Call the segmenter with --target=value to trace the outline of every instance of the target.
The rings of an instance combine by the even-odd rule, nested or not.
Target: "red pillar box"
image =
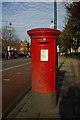
[[[32,67],[32,93],[33,91],[32,98],[32,104],[33,108],[34,108],[40,111],[48,110],[53,109],[56,104],[56,37],[60,32],[59,30],[55,30],[50,28],[36,28],[38,29],[34,29],[27,31],[28,35],[30,35],[31,39],[31,45]]]

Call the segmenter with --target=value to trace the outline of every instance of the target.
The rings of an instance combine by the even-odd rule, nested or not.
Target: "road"
[[[3,67],[2,74],[2,104],[3,114],[4,114],[11,109],[11,108],[14,104],[15,103],[16,103],[23,94],[30,88],[31,84],[31,63],[30,61],[32,60],[28,59],[15,59],[13,60],[6,60],[2,62],[2,69]]]
[[[32,60],[29,58],[18,58],[20,59],[7,60],[3,60],[2,63],[2,70],[13,67],[25,64],[30,62]]]

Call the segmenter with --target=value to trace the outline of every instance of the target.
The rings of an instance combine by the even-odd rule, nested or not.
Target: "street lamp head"
[[[51,20],[51,23],[53,23],[53,20]]]
[[[12,25],[11,21],[9,24],[10,25]]]
[[[10,31],[12,30],[12,24],[11,21],[7,27],[7,30]]]

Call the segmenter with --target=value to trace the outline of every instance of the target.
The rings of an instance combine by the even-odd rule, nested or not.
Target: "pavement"
[[[57,103],[56,107],[51,110],[47,112],[43,111],[45,112],[39,112],[33,109],[31,105],[31,101],[32,91],[31,89],[21,100],[15,107],[7,116],[6,119],[17,118],[27,118],[25,119],[32,118],[36,119],[43,118],[59,118],[57,119],[74,118],[72,119],[79,118],[80,116],[80,102],[79,104],[80,96],[80,82],[79,78],[80,72],[80,60],[69,58],[59,57],[59,71],[57,73],[57,90],[56,94],[57,98]]]

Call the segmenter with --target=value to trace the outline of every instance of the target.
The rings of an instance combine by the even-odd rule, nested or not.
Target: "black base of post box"
[[[40,112],[47,112],[48,111],[56,108],[56,92],[54,93],[40,93],[32,92],[32,100],[31,98],[32,102],[32,108]]]

